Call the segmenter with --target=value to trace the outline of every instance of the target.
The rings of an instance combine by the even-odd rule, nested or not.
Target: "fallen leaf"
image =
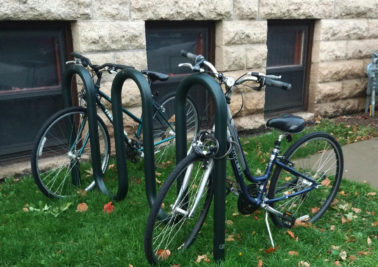
[[[230,226],[234,225],[233,224],[233,221],[231,220],[226,220],[226,224]]]
[[[314,214],[318,212],[320,209],[319,207],[313,207],[312,209],[311,207],[311,212]]]
[[[372,245],[372,241],[368,235],[367,239],[367,243],[369,247],[370,246]]]
[[[359,251],[358,253],[361,257],[361,255],[365,255],[365,256],[370,254],[370,252],[363,251]]]
[[[25,206],[22,210],[25,212],[29,212],[29,209],[26,207]]]
[[[283,179],[286,181],[290,181],[292,178],[289,176],[288,176]]]
[[[303,220],[296,219],[294,226],[295,227],[300,227],[298,226],[305,227],[311,227],[311,223],[309,222],[301,221]]]
[[[341,260],[345,261],[347,257],[347,254],[345,250],[341,250],[339,254],[339,256],[341,259]]]
[[[341,218],[341,223],[344,224],[348,221],[347,220],[343,215]]]
[[[347,195],[344,190],[343,190],[339,192],[340,195],[345,196]]]
[[[371,225],[375,227],[378,227],[378,221],[371,224]]]
[[[109,168],[111,170],[116,168],[116,165],[115,164],[111,164],[108,166],[108,170]]]
[[[77,206],[76,212],[86,212],[88,209],[88,205],[85,203],[79,203]]]
[[[370,192],[366,195],[369,196],[376,196],[376,192]]]
[[[300,261],[299,263],[298,261],[298,266],[301,266],[310,267],[310,264],[308,262],[304,261]]]
[[[162,175],[161,173],[157,172],[155,172],[155,175],[159,177]]]
[[[105,204],[103,208],[104,212],[108,213],[109,214],[113,212],[114,210],[114,204],[113,206],[112,202],[107,202],[109,203]]]
[[[224,239],[228,242],[234,242],[235,241],[234,236],[235,235],[228,235],[226,239]]]
[[[263,265],[263,261],[261,260],[259,260],[257,266],[258,267],[262,267]]]
[[[356,260],[356,256],[352,255],[351,254],[348,258],[348,259],[353,261]]]
[[[156,254],[158,257],[159,258],[165,260],[169,258],[171,254],[170,250],[166,250],[161,249],[157,250]]]
[[[361,211],[361,209],[357,208],[352,208],[354,207],[350,208],[356,213],[360,213]]]
[[[196,263],[200,263],[202,261],[209,263],[210,261],[210,260],[207,256],[206,254],[202,255],[199,255],[197,258]]]
[[[280,247],[278,246],[274,248],[272,247],[269,248],[264,250],[267,254],[273,253],[275,251]]]
[[[334,265],[338,266],[342,266],[341,265],[340,261],[336,261],[335,260]]]
[[[335,225],[331,225],[330,228],[331,231],[334,231],[335,229]]]
[[[254,218],[257,222],[258,218],[256,215],[255,216],[254,214]]]
[[[155,180],[157,184],[161,185],[162,183],[162,181],[161,181],[156,178]]]
[[[331,245],[331,249],[333,250],[337,250],[341,247],[339,246]]]
[[[321,185],[328,187],[330,185],[331,181],[327,178],[325,178],[321,183]]]
[[[299,254],[299,252],[295,251],[290,251],[289,250],[288,255],[294,256],[298,256]]]
[[[295,236],[293,232],[289,230],[288,229],[287,233],[291,238],[295,239]]]
[[[77,195],[78,194],[82,196],[86,196],[87,195],[87,191],[83,189],[81,189],[77,191]]]

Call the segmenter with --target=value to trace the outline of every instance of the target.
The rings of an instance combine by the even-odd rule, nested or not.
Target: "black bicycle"
[[[52,115],[44,124],[36,136],[31,157],[32,174],[37,185],[44,194],[51,198],[60,198],[75,194],[80,190],[88,191],[96,187],[92,176],[90,140],[88,129],[88,116],[85,87],[78,92],[78,101],[80,106],[66,108]],[[155,163],[157,168],[164,167],[170,150],[174,150],[175,132],[175,122],[174,118],[175,104],[175,97],[173,92],[158,102],[153,101],[153,128]],[[119,70],[132,67],[116,64],[108,63],[101,65],[93,65],[89,59],[75,52],[70,55],[76,59],[67,63],[79,64],[89,69],[97,78],[95,85],[97,92],[96,104],[98,108],[111,123],[113,123],[112,115],[103,102],[113,103],[111,98],[100,89],[103,70],[114,74]],[[142,119],[125,108],[122,108],[124,115],[133,121],[136,126],[134,133],[124,131],[124,138],[126,146],[127,158],[133,162],[137,162],[143,155]],[[111,153],[111,147],[108,129],[102,118],[98,115],[98,129],[102,169],[103,173],[107,170]],[[187,131],[191,139],[198,132],[199,126],[198,112],[193,100],[189,98],[186,103]],[[150,84],[155,80],[165,81],[170,77],[166,74],[145,70],[141,72],[146,75]],[[80,177],[79,181],[73,181],[72,177]],[[79,175],[72,175],[72,171],[78,171]]]
[[[281,155],[280,144],[284,140],[291,142],[292,134],[300,132],[305,128],[305,122],[300,116],[286,115],[268,120],[267,127],[278,129],[281,133],[276,141],[264,174],[260,176],[253,176],[248,166],[230,110],[228,108],[227,129],[228,152],[225,156],[231,161],[232,168],[236,181],[230,184],[228,191],[238,195],[238,208],[240,213],[249,214],[262,207],[266,212],[265,219],[272,247],[274,244],[269,225],[268,218],[269,213],[274,224],[279,227],[291,227],[297,222],[315,222],[325,213],[337,193],[342,178],[343,168],[343,155],[339,144],[330,134],[322,132],[315,132],[305,135],[292,144],[285,153]],[[212,131],[204,131],[199,133],[191,146],[191,153],[178,163],[161,188],[151,209],[147,223],[144,242],[146,256],[149,262],[155,264],[161,262],[176,262],[181,252],[192,244],[206,217],[212,200],[213,190],[211,173],[214,165],[214,158],[219,145]],[[266,85],[278,87],[287,91],[291,88],[290,84],[279,81],[280,77],[256,72],[249,72],[236,80],[219,73],[211,63],[205,60],[203,56],[184,52],[185,56],[194,60],[194,65],[186,63],[181,65],[189,67],[194,71],[207,72],[218,80],[225,88],[225,97],[228,104],[234,90],[240,85],[247,82],[253,82],[258,84],[252,89],[259,90]],[[245,184],[244,177],[248,180],[250,184]]]

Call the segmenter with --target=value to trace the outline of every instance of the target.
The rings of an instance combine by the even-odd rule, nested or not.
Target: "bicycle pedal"
[[[290,212],[289,211],[285,211],[282,216],[281,218],[282,220],[282,225],[287,228],[292,228],[295,224],[296,219],[294,215]]]

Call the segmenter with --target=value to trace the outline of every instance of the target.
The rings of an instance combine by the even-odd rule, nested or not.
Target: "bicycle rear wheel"
[[[192,244],[202,225],[207,215],[211,203],[213,191],[210,174],[213,166],[213,160],[204,159],[193,153],[191,153],[179,163],[170,175],[160,190],[151,209],[147,223],[144,242],[146,257],[150,263],[164,262],[164,264],[177,260],[181,252]],[[181,188],[180,192],[178,188]]]
[[[157,168],[164,168],[171,163],[175,162],[175,114],[175,95],[168,95],[161,103],[159,111],[156,111],[153,117],[153,130],[155,158],[155,164]],[[197,109],[193,101],[188,97],[186,101],[186,105],[185,109],[186,113],[187,138],[188,142],[191,142],[199,131],[199,117]]]
[[[335,197],[342,179],[343,167],[343,156],[341,148],[337,141],[329,134],[320,132],[316,132],[304,136],[298,140],[288,149],[284,155],[284,159],[296,171],[314,180],[318,183],[319,187],[300,195],[282,200],[274,203],[273,207],[281,212],[289,212],[298,220],[312,223],[319,219],[326,211]],[[311,182],[293,174],[277,166],[272,177],[269,189],[268,195],[269,199],[282,197],[310,187]],[[286,226],[278,216],[271,214],[271,217],[276,226],[281,227]]]
[[[91,156],[90,141],[88,127],[88,116],[87,109],[80,107],[70,107],[56,113],[43,125],[36,138],[33,146],[31,160],[32,173],[35,181],[42,192],[47,196],[51,198],[61,198],[75,194],[80,190],[90,191],[95,185],[91,165]],[[102,168],[103,174],[107,168],[110,154],[110,138],[106,126],[100,117],[97,117],[98,123],[98,129]]]

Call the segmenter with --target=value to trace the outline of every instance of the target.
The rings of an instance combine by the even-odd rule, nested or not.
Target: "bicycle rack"
[[[128,190],[128,177],[126,165],[126,157],[124,139],[121,96],[123,83],[128,79],[132,79],[137,85],[140,91],[142,99],[142,112],[143,134],[144,160],[147,198],[150,206],[152,205],[156,195],[155,173],[153,141],[152,106],[152,100],[151,91],[147,81],[141,73],[133,69],[125,69],[119,72],[118,72],[113,81],[111,91],[111,97],[113,100],[112,108],[114,124],[114,133],[116,152],[117,167],[119,184],[117,196],[114,198],[117,200],[123,199],[126,195]],[[100,190],[105,193],[109,194],[102,180],[100,182]]]
[[[92,77],[89,73],[84,67],[78,65],[70,64],[65,70],[63,74],[62,85],[62,90],[64,103],[66,107],[72,106],[72,101],[71,82],[73,75],[78,74],[82,80],[84,84],[84,88],[86,89],[87,103],[88,116],[89,130],[89,134],[90,140],[93,176],[96,181],[103,180],[103,176],[101,168],[101,164],[99,144],[98,137],[97,120],[96,103],[96,93]],[[71,172],[73,183],[77,183],[80,179],[80,174],[79,169],[77,165],[72,166]]]
[[[186,127],[185,104],[186,99],[189,89],[194,85],[200,85],[209,91],[214,100],[215,118],[215,136],[219,143],[219,148],[217,156],[225,155],[226,151],[226,137],[227,123],[225,118],[227,118],[227,107],[225,99],[219,84],[212,78],[205,74],[194,74],[182,80],[176,92],[176,158],[178,162],[185,157],[187,153],[186,134]],[[226,161],[224,157],[220,159],[215,159],[215,163],[212,175],[214,178],[214,228],[213,249],[214,259],[217,261],[224,260],[225,254],[225,190],[226,168]]]

